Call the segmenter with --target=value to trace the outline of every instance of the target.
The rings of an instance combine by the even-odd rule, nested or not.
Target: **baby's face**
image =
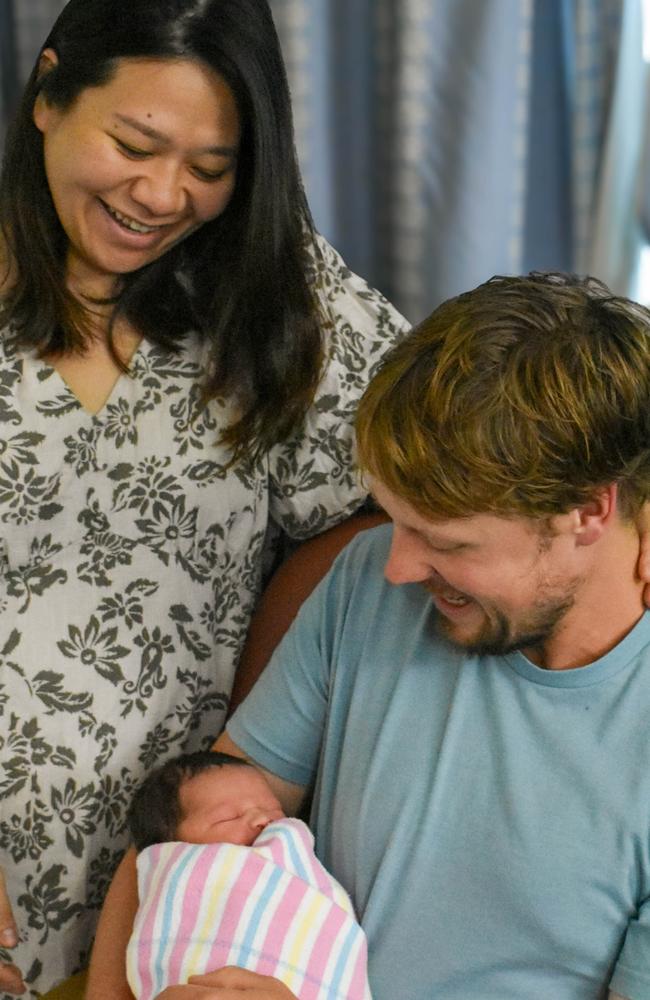
[[[176,830],[176,839],[192,843],[228,843],[250,846],[263,829],[271,822],[284,816],[281,806],[262,775],[252,766],[225,765],[211,767],[187,780],[180,786],[179,799],[183,817]]]

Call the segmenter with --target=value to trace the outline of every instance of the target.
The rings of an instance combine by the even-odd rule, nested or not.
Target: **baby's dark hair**
[[[176,831],[182,819],[179,791],[183,782],[212,767],[222,767],[226,765],[251,766],[247,761],[229,754],[215,751],[201,751],[193,753],[184,754],[169,760],[164,764],[150,772],[138,788],[132,801],[128,817],[130,834],[138,852],[153,844],[176,840]]]

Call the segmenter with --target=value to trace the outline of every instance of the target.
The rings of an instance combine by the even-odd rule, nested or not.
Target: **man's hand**
[[[282,983],[275,978],[264,976],[236,967],[230,966],[210,974],[190,977],[187,985],[167,987],[155,1000],[296,1000],[295,995]]]
[[[14,948],[18,942],[18,936],[11,905],[8,896],[3,872],[0,867],[0,947],[7,948]],[[15,995],[23,994],[26,988],[20,971],[15,965],[0,962],[0,990]]]
[[[645,582],[644,597],[644,601],[647,607],[650,607],[650,501],[644,504],[637,518],[637,526],[640,538],[640,556],[637,569],[638,574],[641,580]]]

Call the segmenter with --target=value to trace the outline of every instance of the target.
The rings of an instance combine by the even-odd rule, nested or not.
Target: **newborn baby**
[[[281,980],[301,1000],[369,1000],[366,938],[355,917],[348,895],[315,858],[311,830],[299,820],[287,818],[261,772],[240,759],[216,752],[181,755],[151,773],[135,794],[130,816],[131,831],[137,851],[139,907],[127,953],[128,982],[137,1000],[151,1000],[168,985],[187,982],[188,977],[232,964]]]

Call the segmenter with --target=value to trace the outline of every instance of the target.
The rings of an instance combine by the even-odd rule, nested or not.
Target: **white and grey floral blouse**
[[[177,356],[144,342],[99,414],[87,413],[53,368],[14,348],[6,330],[0,339],[0,846],[22,941],[11,957],[27,975],[32,997],[85,965],[98,910],[126,842],[125,814],[135,785],[147,769],[180,751],[209,745],[221,729],[238,657],[260,581],[262,544],[273,522],[294,538],[311,536],[350,513],[363,497],[353,464],[352,414],[373,369],[405,324],[389,304],[351,273],[323,240],[315,257],[317,288],[332,326],[327,333],[330,363],[301,434],[257,463],[224,470],[225,455],[214,443],[228,415],[225,404],[197,405],[203,351],[191,337]]]

